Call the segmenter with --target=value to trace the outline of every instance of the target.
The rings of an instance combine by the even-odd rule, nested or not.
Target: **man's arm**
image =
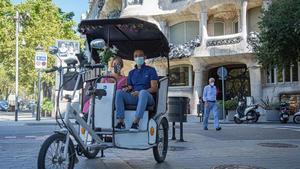
[[[150,75],[150,81],[151,79],[150,84],[150,88],[146,90],[148,90],[151,94],[152,92],[152,94],[157,92],[158,88],[158,79],[159,79],[156,71],[153,67]]]
[[[204,87],[203,95],[203,99],[205,107],[209,106],[208,105],[207,98],[207,92],[208,88],[206,87]]]
[[[158,89],[158,81],[156,80],[151,80],[151,87],[147,90],[151,93],[156,93]]]
[[[207,96],[206,98],[207,95],[207,91],[206,87],[204,87],[203,92],[203,101],[206,102],[207,100]]]

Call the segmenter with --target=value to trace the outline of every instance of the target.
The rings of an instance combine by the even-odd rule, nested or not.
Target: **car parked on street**
[[[9,105],[7,101],[3,100],[1,100],[0,103],[0,111],[8,111]]]

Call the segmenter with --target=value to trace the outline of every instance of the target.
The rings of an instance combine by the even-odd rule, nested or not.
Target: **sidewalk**
[[[34,115],[33,117],[32,113],[28,112],[20,112],[18,115],[18,121],[15,121],[15,113],[13,112],[0,112],[0,126],[16,126],[33,125],[55,125],[56,123],[54,118],[50,117],[41,117],[40,121],[36,121],[36,116]]]

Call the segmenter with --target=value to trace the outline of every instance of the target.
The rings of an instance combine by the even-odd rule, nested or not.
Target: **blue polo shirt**
[[[133,91],[147,90],[148,89],[151,87],[151,80],[158,80],[158,76],[156,70],[152,67],[143,64],[139,70],[135,65],[135,68],[129,72],[128,79],[128,85],[132,86],[133,87]]]

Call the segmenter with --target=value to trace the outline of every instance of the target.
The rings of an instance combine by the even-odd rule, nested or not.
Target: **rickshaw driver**
[[[139,122],[143,115],[146,109],[147,105],[154,105],[155,103],[154,99],[152,95],[157,92],[158,86],[158,76],[156,70],[152,67],[145,65],[145,61],[146,57],[142,50],[134,50],[134,59],[136,64],[134,69],[129,72],[128,79],[128,86],[116,92],[116,98],[115,103],[116,111],[118,122],[115,128],[118,130],[125,129],[125,125],[124,120],[125,116],[124,114],[125,108],[125,104],[137,105],[136,113],[135,118],[129,131],[138,131],[139,127]]]

